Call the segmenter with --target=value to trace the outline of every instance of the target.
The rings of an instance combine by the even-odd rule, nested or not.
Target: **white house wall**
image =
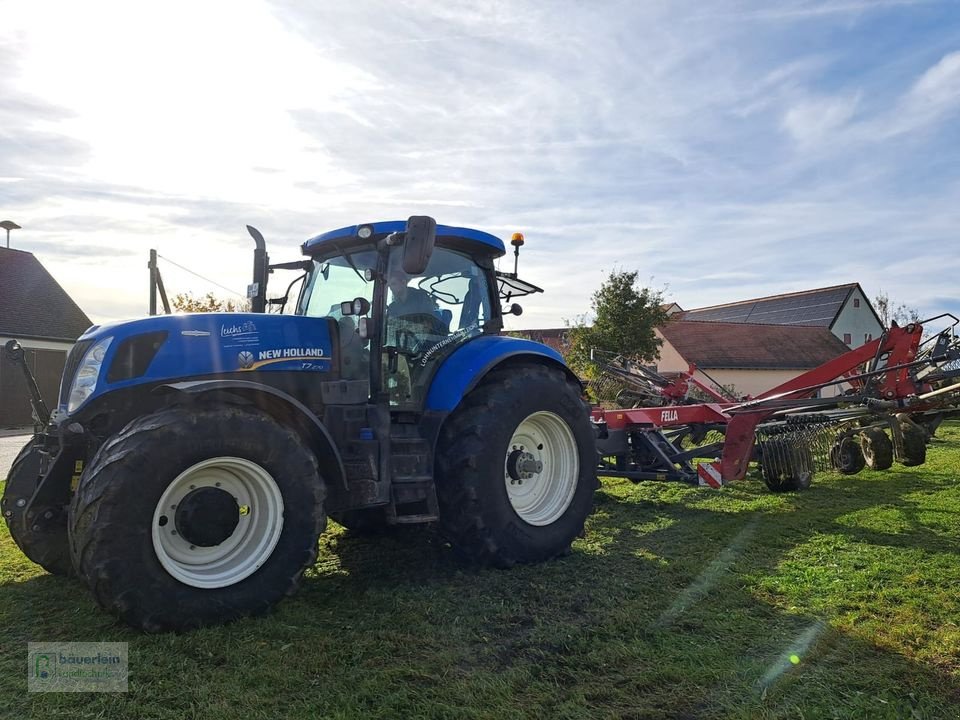
[[[869,340],[879,337],[883,329],[871,309],[869,302],[858,287],[847,300],[837,317],[831,330],[840,340],[845,342],[845,334],[849,334],[850,338],[849,347],[854,348],[859,347]],[[859,308],[856,302],[859,301]]]
[[[695,378],[708,386],[713,385],[713,380],[722,385],[733,386],[738,394],[754,396],[767,391],[804,373],[805,370],[741,369],[717,369],[705,368],[711,378],[706,377],[699,369],[695,374]],[[656,330],[658,337],[664,340],[657,363],[657,371],[661,373],[688,371],[689,364],[672,345]],[[838,394],[847,386],[825,388],[821,393],[821,397],[831,397]]]

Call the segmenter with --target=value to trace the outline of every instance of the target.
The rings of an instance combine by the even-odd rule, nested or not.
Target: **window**
[[[860,306],[860,299],[858,298],[854,298],[853,302],[853,306],[856,308],[859,308]]]
[[[844,333],[843,338],[843,342],[848,345],[848,346],[852,344],[852,337],[850,333]]]
[[[482,334],[491,314],[491,294],[485,273],[469,256],[447,248],[435,247],[425,272],[417,276],[410,276],[402,270],[402,248],[396,248],[391,253],[387,275],[388,293],[384,334],[384,377],[391,407],[420,407],[424,400],[433,371],[444,358],[470,339]]]

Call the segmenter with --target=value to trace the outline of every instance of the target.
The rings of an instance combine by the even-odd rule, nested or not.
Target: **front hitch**
[[[8,359],[13,363],[20,366],[27,383],[34,420],[38,431],[48,425],[50,418],[50,412],[43,400],[36,381],[26,362],[24,350],[17,340],[11,339],[4,346],[5,353]]]

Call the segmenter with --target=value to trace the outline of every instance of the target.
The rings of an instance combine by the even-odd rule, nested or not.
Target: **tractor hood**
[[[204,313],[160,316],[90,327],[78,340],[67,361],[61,387],[59,411],[69,415],[102,394],[134,385],[189,378],[251,372],[330,372],[334,362],[330,320],[323,318],[243,313]]]

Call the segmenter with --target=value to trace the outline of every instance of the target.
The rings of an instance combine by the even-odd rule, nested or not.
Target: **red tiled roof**
[[[812,369],[851,349],[826,328],[810,326],[712,322],[685,320],[670,322],[658,330],[684,359],[706,369]]]

